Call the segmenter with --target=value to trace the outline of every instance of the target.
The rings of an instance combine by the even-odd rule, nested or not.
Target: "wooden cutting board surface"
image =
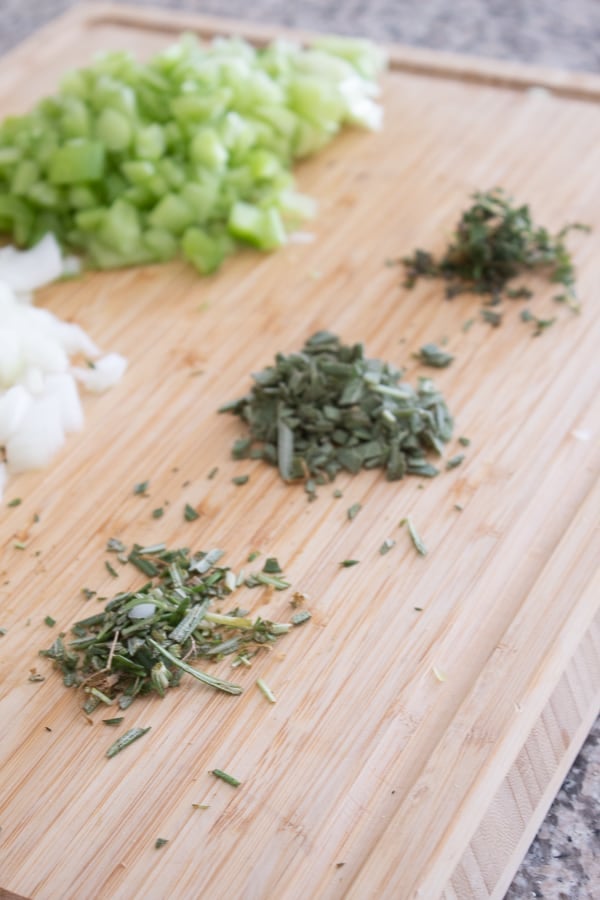
[[[31,898],[427,898],[501,897],[598,710],[600,678],[598,510],[599,367],[600,81],[398,49],[384,81],[385,128],[376,135],[351,130],[297,170],[299,186],[320,201],[312,244],[290,246],[270,256],[244,251],[207,279],[181,264],[97,274],[40,291],[38,303],[83,326],[102,347],[126,354],[131,366],[121,384],[103,396],[85,398],[86,425],[47,470],[11,480],[1,512],[0,653],[0,886]],[[123,726],[152,726],[145,738],[110,761],[103,755],[116,733],[81,716],[79,698],[36,652],[100,604],[82,599],[83,586],[107,596],[135,582],[125,570],[114,580],[104,568],[106,540],[112,536],[131,542],[226,548],[226,562],[238,569],[252,548],[279,557],[295,588],[308,593],[313,619],[235,677],[247,688],[241,697],[218,695],[189,680],[166,697],[135,702]],[[276,351],[294,351],[317,329],[331,329],[348,341],[364,340],[368,354],[406,365],[410,381],[425,373],[410,355],[424,342],[446,338],[456,362],[435,376],[456,418],[456,434],[472,438],[463,465],[423,485],[415,478],[389,484],[378,471],[337,478],[343,500],[326,487],[310,505],[301,487],[286,487],[264,463],[232,461],[230,443],[243,432],[233,418],[216,415],[217,406],[249,389],[249,373],[269,363]],[[403,289],[401,271],[384,263],[421,245],[441,250],[471,191],[499,184],[532,207],[535,219],[555,230],[570,220],[589,222],[596,231],[571,238],[584,312],[579,317],[552,302],[553,288],[536,281],[532,311],[559,321],[539,339],[519,320],[520,303],[508,304],[500,329],[480,321],[478,299],[467,296],[446,303],[439,283]],[[65,68],[87,63],[96,50],[120,46],[144,56],[174,40],[184,26],[206,34],[237,30],[259,40],[274,34],[264,29],[95,6],[43,31],[0,64],[0,115],[23,110],[54,87]],[[290,613],[288,597],[251,594],[238,602],[282,620]],[[430,551],[419,558],[398,521],[411,514]],[[237,791],[208,774],[218,766],[243,781]],[[269,705],[254,684],[262,675],[279,699]],[[133,496],[133,484],[149,479],[149,498]],[[185,502],[201,511],[197,522],[183,521]],[[386,537],[398,542],[386,556],[377,551]],[[41,684],[27,681],[32,666],[47,677]],[[352,522],[345,511],[355,501],[364,507]],[[168,502],[163,519],[154,520],[150,511]],[[239,488],[230,479],[246,472],[251,480]],[[344,558],[360,559],[360,566],[340,569]],[[227,660],[214,671],[232,677]]]

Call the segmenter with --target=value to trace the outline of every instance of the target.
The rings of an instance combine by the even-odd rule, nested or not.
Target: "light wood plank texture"
[[[104,396],[85,399],[86,425],[48,470],[13,479],[6,498],[23,497],[22,505],[1,511],[0,657],[0,882],[5,890],[40,900],[102,898],[395,898],[500,898],[598,710],[600,679],[598,535],[600,393],[598,389],[598,236],[600,225],[600,80],[392,48],[392,66],[384,79],[385,128],[377,135],[349,131],[297,170],[300,187],[320,200],[314,244],[289,246],[270,257],[243,251],[209,279],[180,264],[90,275],[40,292],[39,303],[86,328],[101,346],[123,352],[131,362],[125,380]],[[238,568],[253,547],[279,557],[296,588],[309,593],[313,620],[238,676],[247,691],[237,699],[185,682],[165,698],[140,701],[126,713],[126,726],[153,726],[148,735],[113,760],[104,759],[114,731],[83,719],[75,692],[67,691],[37,651],[99,603],[82,599],[82,586],[107,595],[134,583],[126,572],[112,580],[104,568],[104,546],[108,538],[227,549],[227,562]],[[216,407],[249,389],[249,374],[322,327],[366,344],[367,353],[405,365],[410,380],[423,373],[411,355],[423,342],[446,338],[457,361],[436,377],[456,417],[456,431],[473,439],[463,466],[421,486],[415,478],[388,484],[377,471],[338,478],[342,501],[327,488],[309,505],[301,487],[287,487],[265,464],[231,461],[230,444],[242,429]],[[440,251],[470,192],[498,184],[531,205],[536,219],[554,230],[575,219],[594,225],[593,234],[571,238],[584,310],[579,317],[552,302],[553,288],[538,280],[532,310],[559,318],[553,329],[535,340],[511,304],[499,330],[479,321],[479,300],[465,295],[447,303],[437,283],[405,291],[400,270],[384,263],[422,245]],[[0,64],[0,114],[22,110],[54,87],[64,69],[85,63],[100,49],[125,46],[144,56],[165,45],[185,26],[204,35],[237,31],[260,42],[275,32],[235,24],[99,6],[71,14],[32,39]],[[251,595],[239,601],[279,618],[287,616],[287,598]],[[412,514],[430,550],[419,558],[398,521]],[[219,766],[244,782],[236,791],[207,773]],[[279,700],[270,706],[254,686],[262,675]],[[150,478],[150,498],[133,496],[133,484]],[[202,513],[193,524],[182,520],[186,501]],[[390,536],[398,543],[385,557],[377,549]],[[47,676],[42,684],[27,681],[32,666]],[[356,501],[364,508],[351,523],[345,510]],[[166,515],[156,522],[150,511],[168,500]],[[240,489],[230,479],[247,471],[251,481]],[[348,556],[362,561],[353,569],[339,569]],[[58,621],[52,631],[42,621],[48,613]],[[159,852],[153,846],[158,836],[170,840]]]

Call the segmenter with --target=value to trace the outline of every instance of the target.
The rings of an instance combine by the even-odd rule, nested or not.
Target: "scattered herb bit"
[[[270,703],[276,703],[276,698],[272,691],[263,679],[259,678],[256,683],[259,689]]]
[[[211,770],[211,774],[224,781],[234,787],[240,786],[241,782],[237,779],[231,775],[219,769]]]
[[[423,556],[427,554],[427,549],[424,543],[418,533],[410,516],[404,519],[400,522],[400,526],[406,525],[410,536],[415,547],[418,553]]]
[[[250,563],[257,559],[260,555],[260,551],[251,551],[247,558],[247,562]]]
[[[502,313],[488,308],[482,308],[480,312],[483,319],[489,324],[493,327],[499,327],[502,321]]]
[[[251,454],[277,467],[284,481],[331,482],[342,469],[356,474],[363,468],[384,468],[388,480],[397,480],[410,473],[432,478],[439,471],[425,458],[431,450],[441,456],[445,443],[451,438],[453,422],[444,400],[430,379],[420,377],[416,388],[401,380],[403,372],[390,363],[365,358],[362,344],[344,345],[336,335],[321,331],[309,338],[300,353],[276,355],[274,364],[253,375],[254,385],[248,395],[225,405],[219,411],[237,414],[248,425],[252,442]]]
[[[91,599],[95,596],[97,592],[88,588],[82,588],[81,590],[83,595],[86,600],[90,600]]]
[[[161,838],[157,838],[154,845],[156,849],[160,849],[161,848],[168,843],[168,839]]]
[[[6,635],[7,631],[7,629],[3,627],[0,627],[0,636],[2,636]]]
[[[48,732],[52,733],[52,728],[48,726],[44,726],[45,730]]]
[[[125,748],[145,734],[150,730],[151,726],[145,728],[139,727],[134,727],[128,730],[111,745],[106,752],[107,758],[112,758]]]
[[[463,333],[467,333],[475,322],[475,318],[470,318],[463,323],[462,328]]]
[[[463,436],[458,437],[458,441],[462,446],[466,447],[470,446],[471,442],[470,438]]]
[[[447,283],[446,296],[450,298],[464,292],[473,292],[490,296],[492,303],[499,301],[502,295],[513,298],[530,296],[530,292],[522,287],[511,289],[507,286],[511,279],[524,273],[536,270],[546,272],[551,282],[564,285],[566,302],[575,310],[579,310],[575,289],[575,269],[565,243],[566,236],[572,230],[590,231],[588,227],[577,223],[567,225],[554,235],[545,228],[534,225],[528,205],[517,206],[500,187],[490,191],[474,193],[471,198],[474,202],[461,216],[445,254],[437,261],[428,251],[416,250],[412,257],[403,258],[406,274],[405,286],[412,287],[420,277],[443,278]]]
[[[21,550],[25,550],[27,545],[23,542],[21,541],[16,541],[13,545],[14,549]]]
[[[396,542],[392,538],[387,538],[382,544],[379,549],[379,554],[384,555],[390,551],[394,547]]]
[[[49,615],[47,615],[44,619],[44,623],[49,627],[54,627],[56,624],[56,620]]]
[[[122,553],[126,551],[126,546],[123,542],[116,538],[110,538],[107,543],[107,551],[111,552]]]
[[[155,509],[151,512],[152,518],[157,519],[161,518],[164,514],[164,509],[161,507],[159,507]]]
[[[146,495],[149,485],[149,480],[145,480],[147,481],[140,482],[134,485],[133,493],[136,495]]]
[[[454,505],[454,509],[458,511],[463,511],[464,509],[464,508],[463,504],[459,503],[455,503]]]
[[[200,810],[205,810],[210,808],[211,807],[207,804],[192,803],[192,808]]]
[[[556,318],[546,319],[539,318],[532,314],[529,309],[523,309],[520,316],[523,322],[531,322],[535,324],[535,329],[533,332],[533,336],[539,336],[546,330],[555,323]]]
[[[114,577],[118,577],[118,573],[107,559],[105,562],[105,566],[110,575]]]
[[[115,717],[103,719],[102,718],[102,722],[108,726],[115,726],[119,724],[124,721],[124,717],[120,716],[119,717]]]
[[[118,593],[106,603],[104,609],[77,622],[72,626],[73,638],[68,642],[60,634],[48,650],[41,651],[62,672],[65,685],[79,687],[86,693],[84,708],[89,715],[101,703],[111,704],[117,701],[121,709],[127,708],[135,697],[154,692],[163,697],[168,689],[177,686],[185,673],[215,689],[232,694],[241,694],[242,687],[194,668],[192,664],[196,659],[218,660],[227,655],[250,655],[263,644],[269,645],[293,628],[293,623],[279,623],[260,618],[252,620],[240,609],[227,614],[212,612],[212,603],[221,605],[243,583],[252,586],[266,585],[281,591],[290,586],[279,569],[278,573],[259,572],[242,581],[231,569],[218,565],[224,551],[217,548],[192,554],[188,548],[171,550],[162,543],[144,547],[135,543],[128,559],[134,565],[150,574],[150,580],[138,590]]]
[[[306,622],[312,618],[311,613],[306,610],[300,610],[292,615],[290,621],[294,626],[298,626]]]
[[[263,567],[263,572],[273,574],[278,574],[283,572],[277,558],[267,558]]]
[[[362,509],[362,505],[357,502],[350,506],[347,510],[347,516],[349,520],[353,520],[361,509]]]
[[[240,475],[232,478],[232,483],[238,486],[245,485],[249,480],[250,475]]]
[[[7,503],[7,505],[9,508],[18,506],[22,503],[22,499],[19,497],[17,497]]]
[[[341,562],[339,566],[347,568],[359,564],[359,560],[348,559]]]
[[[197,520],[201,516],[191,505],[186,503],[184,510],[184,516],[185,520],[189,522]]]
[[[210,480],[214,479],[217,474],[219,470],[220,469],[216,466],[209,471],[209,472],[207,476],[208,480]]]
[[[343,492],[339,489],[335,489],[333,492],[333,496],[335,499],[339,499],[343,497]]]
[[[505,290],[505,294],[507,298],[512,299],[529,299],[533,296],[533,292],[528,288],[524,286]]]
[[[454,359],[453,355],[442,349],[434,343],[429,343],[424,345],[420,348],[419,352],[413,355],[423,364],[431,367],[440,368],[448,367]]]
[[[340,868],[344,866],[345,866],[345,862],[339,862],[337,863],[336,864],[336,868]]]
[[[446,681],[446,677],[445,673],[444,673],[435,666],[433,666],[432,669],[433,673],[437,680],[441,682],[445,682]]]
[[[415,606],[413,607],[415,611],[423,611],[423,607],[417,606]]]
[[[464,454],[460,453],[453,456],[446,461],[446,469],[449,470],[457,467],[461,465],[465,458]]]

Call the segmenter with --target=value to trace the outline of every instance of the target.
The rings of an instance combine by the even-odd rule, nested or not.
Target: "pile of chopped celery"
[[[291,168],[293,160],[323,148],[346,123],[375,129],[380,125],[381,109],[374,99],[378,91],[376,79],[384,64],[381,50],[366,41],[323,36],[307,49],[281,40],[259,50],[238,39],[217,39],[207,46],[188,35],[144,64],[126,52],[110,52],[97,59],[92,66],[66,75],[56,96],[45,98],[28,115],[8,118],[0,125],[0,230],[22,246],[30,246],[51,231],[63,246],[79,252],[91,267],[109,268],[168,260],[182,253],[202,274],[215,270],[240,240],[267,251],[285,243],[287,230],[312,214],[313,200],[295,191]]]

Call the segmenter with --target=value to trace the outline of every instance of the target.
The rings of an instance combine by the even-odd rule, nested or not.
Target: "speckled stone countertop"
[[[424,0],[419,3],[409,0],[313,0],[296,4],[285,0],[257,0],[252,4],[239,0],[128,0],[142,6],[159,6],[314,30],[357,34],[379,40],[582,71],[600,72],[600,0],[573,0],[564,4],[553,0]],[[598,720],[579,754],[518,871],[504,899],[542,898],[546,900],[593,900],[600,897],[600,724]],[[76,0],[0,0],[0,54],[6,51],[38,27],[75,4]]]

